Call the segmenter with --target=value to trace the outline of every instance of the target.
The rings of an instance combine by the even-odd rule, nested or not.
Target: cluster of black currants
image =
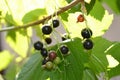
[[[53,27],[50,26],[52,25],[45,25],[42,27],[42,31],[43,35],[50,35],[52,33],[53,29],[53,28],[57,28],[59,25],[59,20],[55,19],[52,21],[52,23]],[[51,44],[52,40],[50,37],[48,37],[44,39],[47,44]]]
[[[56,67],[54,66],[60,64],[61,60],[61,59],[58,55],[57,57],[57,53],[53,50],[48,51],[47,49],[43,47],[43,43],[39,41],[38,41],[34,43],[34,47],[36,50],[40,50],[40,52],[43,58],[42,63],[42,65],[45,69],[50,70],[54,69]],[[64,55],[68,53],[69,51],[68,47],[65,45],[61,45],[59,49],[62,54]]]
[[[83,43],[83,47],[87,50],[89,50],[93,48],[93,43],[91,39],[90,39],[92,35],[92,33],[91,29],[87,28],[84,28],[81,32],[81,34],[84,40]]]

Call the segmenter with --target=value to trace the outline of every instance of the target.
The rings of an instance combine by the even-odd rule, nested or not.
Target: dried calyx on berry
[[[78,14],[77,21],[78,22],[83,22],[85,20],[84,15],[80,14],[79,16]]]
[[[92,36],[92,32],[90,28],[84,28],[83,30],[82,28],[81,34],[83,38],[90,38]]]
[[[62,41],[64,41],[71,38],[70,37],[68,34],[68,33],[64,33],[62,36]]]
[[[44,25],[42,28],[42,33],[48,35],[52,32],[52,29],[50,25]]]
[[[61,53],[64,54],[68,54],[69,50],[67,46],[65,45],[61,45],[60,48]]]
[[[41,50],[43,47],[43,43],[39,41],[38,41],[34,43],[34,48],[37,50]]]
[[[89,50],[93,48],[93,44],[92,40],[88,39],[86,39],[83,43],[83,47],[87,50]]]
[[[53,27],[54,28],[55,28],[59,26],[59,20],[55,19],[52,21]]]
[[[48,61],[45,57],[42,61],[42,65],[45,65]]]
[[[46,37],[45,40],[45,41],[47,44],[51,44],[52,43],[52,39],[50,37]]]

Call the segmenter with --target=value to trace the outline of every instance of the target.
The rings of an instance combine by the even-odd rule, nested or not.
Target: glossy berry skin
[[[45,57],[42,62],[42,65],[45,65],[48,61]]]
[[[58,65],[58,63],[59,65],[61,61],[60,57],[56,57],[53,62]]]
[[[92,32],[91,29],[87,28],[84,28],[81,32],[82,37],[85,38],[90,38],[92,36]]]
[[[50,51],[49,54],[49,60],[53,61],[57,56],[56,52],[54,51]]]
[[[55,65],[50,61],[49,61],[44,65],[46,65],[46,69],[50,70],[53,69],[53,65]]]
[[[47,57],[48,56],[48,52],[46,48],[44,48],[41,50],[41,54],[43,57]]]
[[[84,15],[80,14],[77,18],[77,22],[82,22],[86,19],[84,19]]]
[[[63,45],[60,47],[60,50],[63,55],[64,54],[68,54],[69,50],[67,46]]]
[[[45,41],[47,44],[51,44],[52,40],[51,38],[47,37],[46,39],[45,37]]]
[[[34,48],[37,50],[41,50],[43,47],[43,43],[39,41],[38,41],[34,43]]]
[[[51,26],[47,25],[46,25],[42,27],[42,33],[47,35],[51,33],[52,31],[52,30]]]
[[[88,39],[86,39],[83,43],[83,47],[87,50],[89,50],[93,48],[93,44],[92,40]]]
[[[52,21],[53,27],[54,28],[58,27],[59,25],[59,20],[56,19]]]

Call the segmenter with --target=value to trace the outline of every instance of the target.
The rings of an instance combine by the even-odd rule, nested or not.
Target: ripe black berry
[[[42,31],[44,35],[45,33],[47,35],[51,33],[52,31],[52,30],[51,26],[47,25],[46,25],[42,27]]]
[[[53,20],[52,23],[54,28],[58,27],[59,25],[59,20],[55,19],[57,20]]]
[[[48,52],[47,49],[44,48],[41,50],[41,54],[43,57],[47,57],[48,56]]]
[[[83,43],[83,47],[88,50],[89,50],[93,48],[93,44],[92,40],[88,39],[86,39]]]
[[[82,30],[81,33],[82,37],[85,38],[90,38],[92,35],[92,31],[88,28],[86,28]]]
[[[52,51],[50,51],[49,54],[49,60],[53,61],[56,57],[57,57],[56,52]]]
[[[49,44],[52,42],[52,39],[48,37],[46,39],[45,37],[45,41],[48,45]]]
[[[63,54],[67,54],[69,51],[68,47],[64,45],[63,44],[60,48],[61,53]]]
[[[43,43],[39,41],[38,41],[34,43],[34,48],[37,50],[41,50],[43,47]]]

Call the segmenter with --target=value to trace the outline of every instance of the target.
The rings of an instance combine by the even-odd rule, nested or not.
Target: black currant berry
[[[45,33],[47,35],[51,33],[52,31],[52,30],[51,26],[47,25],[46,25],[42,27],[42,31],[44,35]]]
[[[46,39],[45,37],[45,41],[47,44],[51,44],[52,40],[51,38],[47,37]]]
[[[93,44],[92,40],[88,39],[86,39],[83,43],[83,47],[88,50],[89,50],[93,48]]]
[[[42,62],[42,65],[45,65],[48,61],[45,57]]]
[[[49,60],[53,61],[57,56],[55,51],[50,51],[49,54]]]
[[[56,19],[52,21],[53,27],[55,28],[59,26],[59,20]]]
[[[61,53],[63,54],[67,54],[69,51],[68,47],[64,45],[63,44],[60,48]]]
[[[43,57],[47,57],[48,56],[48,52],[46,48],[44,48],[41,50],[41,54]]]
[[[87,28],[86,28],[82,30],[81,33],[82,37],[85,38],[90,38],[92,36],[92,32],[91,29]]]
[[[43,43],[39,41],[38,41],[34,43],[34,48],[37,50],[41,50],[43,47]]]

